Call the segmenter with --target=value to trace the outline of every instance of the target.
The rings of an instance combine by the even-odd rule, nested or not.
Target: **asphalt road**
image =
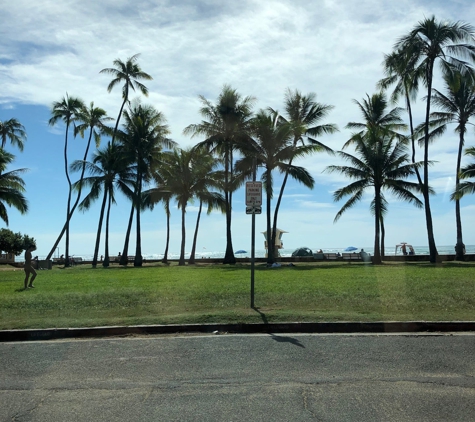
[[[475,338],[474,334],[438,335],[282,335],[229,335],[47,341],[0,343],[0,421],[227,421],[475,421]]]

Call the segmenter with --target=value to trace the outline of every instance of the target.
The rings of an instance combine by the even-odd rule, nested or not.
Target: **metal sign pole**
[[[255,284],[254,281],[255,259],[255,214],[253,211],[252,215],[251,232],[251,290],[250,292],[251,296],[251,308],[254,308],[254,288]],[[254,157],[253,162],[253,182],[257,181],[256,180],[256,160]]]

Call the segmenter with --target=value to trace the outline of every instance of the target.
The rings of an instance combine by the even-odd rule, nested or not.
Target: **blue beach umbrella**
[[[348,252],[349,252],[357,250],[359,248],[357,248],[353,246],[350,246],[348,247],[343,251]]]
[[[235,254],[243,254],[248,252],[246,251],[241,249],[241,250],[236,251]]]

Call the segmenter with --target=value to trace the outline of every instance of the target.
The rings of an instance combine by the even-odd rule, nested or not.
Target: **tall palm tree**
[[[315,146],[315,152],[325,152],[333,154],[333,150],[317,140],[316,138],[326,134],[332,134],[338,131],[337,125],[329,123],[324,124],[320,124],[321,120],[325,118],[334,107],[330,105],[323,104],[316,101],[316,94],[311,92],[307,95],[303,95],[297,90],[287,89],[285,95],[285,116],[279,116],[279,124],[289,125],[293,138],[293,147],[296,148],[298,144],[303,145],[307,144]],[[279,193],[274,212],[272,229],[271,244],[275,245],[277,225],[278,213],[288,178],[288,172],[285,172]],[[292,157],[288,163],[292,166]],[[275,110],[269,109],[271,112],[278,113]]]
[[[115,202],[115,194],[116,188],[130,198],[134,192],[131,189],[135,180],[135,174],[127,163],[125,154],[123,152],[123,147],[115,143],[113,144],[108,144],[105,148],[96,150],[91,161],[77,160],[71,164],[72,171],[79,171],[85,167],[90,176],[79,179],[74,185],[74,189],[90,188],[89,192],[80,204],[79,209],[86,212],[102,193],[102,201],[97,232],[92,265],[95,269],[97,265],[100,241],[103,221],[105,215],[106,219],[105,246],[105,257],[103,262],[103,266],[109,266],[109,220],[111,204]]]
[[[269,264],[275,262],[275,241],[271,242],[272,231],[271,220],[272,213],[271,206],[271,202],[273,198],[274,184],[274,178],[273,174],[276,170],[285,175],[289,175],[294,179],[301,183],[306,187],[313,188],[314,184],[314,179],[306,169],[293,165],[292,161],[297,158],[313,153],[320,148],[319,145],[306,145],[294,146],[293,139],[293,133],[290,125],[279,124],[279,115],[275,112],[261,110],[256,116],[253,122],[253,133],[256,141],[252,144],[253,148],[245,157],[238,161],[236,168],[243,171],[248,168],[252,167],[254,158],[258,166],[263,167],[264,171],[262,175],[263,186],[266,192],[266,211],[268,255],[267,260]]]
[[[199,97],[202,104],[200,112],[204,119],[201,123],[188,125],[184,130],[184,134],[193,136],[206,136],[205,140],[196,145],[200,148],[204,148],[223,158],[224,162],[224,180],[223,187],[226,205],[226,248],[223,263],[228,264],[235,264],[236,260],[233,249],[231,228],[232,218],[232,193],[240,186],[234,170],[234,152],[245,147],[251,140],[251,129],[252,107],[255,101],[254,97],[248,96],[243,98],[237,91],[225,84],[215,105],[202,96]]]
[[[473,61],[475,57],[474,35],[475,31],[471,25],[459,22],[440,22],[433,16],[421,21],[406,35],[399,39],[395,46],[396,50],[403,52],[403,56],[408,57],[414,68],[422,76],[422,80],[427,88],[426,107],[424,127],[424,164],[423,193],[430,258],[431,263],[437,262],[438,254],[434,237],[432,217],[429,198],[430,194],[428,170],[429,163],[430,123],[430,113],[432,98],[432,88],[435,63],[439,61],[443,68],[450,64],[462,68],[466,67],[466,63],[460,60],[467,57]]]
[[[409,119],[409,126],[411,138],[412,154],[412,163],[416,163],[416,150],[415,146],[416,142],[416,132],[414,126],[412,107],[412,103],[416,100],[419,88],[419,83],[423,76],[423,68],[414,69],[413,57],[409,56],[407,51],[395,51],[390,54],[385,56],[383,63],[384,72],[387,76],[378,82],[378,87],[384,90],[395,84],[395,86],[390,98],[392,104],[397,104],[401,96],[404,97],[407,112]],[[423,182],[419,170],[415,168],[417,178],[421,186]]]
[[[458,153],[457,157],[455,183],[455,191],[459,191],[461,163],[466,131],[471,117],[475,116],[475,81],[473,72],[462,73],[456,70],[445,71],[444,78],[446,91],[446,95],[433,88],[433,104],[442,111],[431,113],[431,117],[436,120],[431,122],[436,125],[442,124],[444,128],[447,123],[457,123],[455,130],[459,135]],[[456,231],[456,260],[464,260],[464,252],[462,226],[460,211],[460,199],[455,197]]]
[[[17,146],[21,152],[24,147],[24,142],[27,137],[25,129],[23,125],[15,118],[10,119],[5,121],[0,121],[0,130],[1,148],[5,150],[7,139],[9,139],[11,144]]]
[[[17,209],[21,214],[25,214],[28,210],[28,202],[23,194],[25,191],[25,184],[20,175],[29,169],[19,169],[6,172],[7,166],[13,162],[14,158],[13,154],[8,153],[2,148],[0,148],[0,219],[4,221],[8,227],[9,222],[8,215],[6,206],[13,207]]]
[[[114,60],[112,64],[116,67],[103,69],[99,72],[112,75],[113,79],[109,84],[107,89],[109,94],[115,86],[123,83],[122,92],[123,101],[121,105],[115,127],[112,136],[111,142],[113,143],[116,137],[119,123],[125,104],[129,102],[130,91],[139,90],[144,96],[148,96],[148,88],[138,80],[152,80],[153,78],[148,74],[142,71],[141,67],[137,62],[140,54],[136,54],[128,58],[124,63],[121,59]]]
[[[380,246],[380,232],[382,216],[387,210],[387,201],[384,195],[384,190],[387,190],[399,198],[422,208],[422,202],[411,192],[420,192],[421,186],[417,183],[410,182],[405,179],[414,174],[414,169],[418,164],[410,163],[406,142],[399,139],[387,129],[375,127],[363,134],[359,133],[354,135],[352,139],[352,143],[357,155],[352,155],[342,151],[338,152],[339,157],[348,162],[348,166],[329,166],[324,170],[329,173],[338,172],[355,181],[348,185],[335,191],[333,200],[338,201],[350,195],[350,197],[337,214],[334,220],[335,223],[342,215],[346,211],[352,207],[363,198],[365,190],[372,188],[374,194],[370,207],[375,219],[374,263],[378,264],[382,262]]]
[[[64,159],[64,165],[65,173],[68,185],[68,191],[66,219],[66,227],[65,231],[66,235],[65,256],[66,256],[65,263],[66,268],[70,265],[69,256],[69,226],[71,207],[72,183],[69,175],[68,160],[68,136],[70,124],[76,120],[80,111],[84,108],[84,104],[82,100],[76,97],[69,97],[66,92],[66,96],[60,101],[53,103],[51,112],[52,116],[49,121],[49,125],[53,126],[60,120],[64,122],[65,126]],[[52,254],[51,251],[48,260]]]
[[[83,158],[83,162],[85,163],[87,159],[92,139],[93,136],[94,138],[97,149],[99,147],[102,134],[109,133],[109,129],[105,123],[113,119],[109,117],[104,109],[94,106],[94,102],[91,102],[89,108],[85,106],[78,110],[75,117],[75,127],[74,131],[75,137],[78,133],[82,138],[87,129],[89,130],[89,134]],[[75,201],[71,208],[67,219],[56,241],[50,251],[46,259],[49,260],[53,254],[62,238],[71,219],[79,203],[81,196],[81,190],[82,184],[79,182],[79,187]],[[85,165],[83,165],[79,181],[83,179],[85,171]]]
[[[136,175],[134,198],[132,202],[131,218],[129,218],[129,224],[126,235],[123,252],[121,259],[121,264],[127,264],[128,244],[134,209],[136,212],[136,249],[135,253],[134,266],[142,266],[141,239],[141,232],[140,215],[142,210],[143,190],[143,185],[148,183],[152,180],[153,174],[153,170],[159,163],[163,148],[172,148],[177,144],[168,138],[169,131],[165,118],[161,112],[157,111],[154,107],[147,105],[143,105],[138,102],[134,102],[129,109],[123,112],[125,123],[125,127],[124,131],[121,135],[121,141],[124,146],[124,151],[127,156],[129,161],[135,165]]]

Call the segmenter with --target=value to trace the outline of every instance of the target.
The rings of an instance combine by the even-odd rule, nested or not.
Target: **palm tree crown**
[[[153,78],[148,74],[143,71],[137,62],[140,54],[136,54],[126,59],[125,63],[119,59],[114,60],[112,64],[116,67],[103,69],[99,72],[114,76],[107,89],[109,94],[115,86],[123,83],[122,94],[123,101],[121,105],[115,127],[112,136],[111,142],[114,142],[117,132],[120,119],[125,105],[129,100],[130,91],[139,90],[144,96],[148,96],[148,88],[138,80],[152,80]]]
[[[9,139],[11,144],[17,146],[21,152],[24,147],[24,142],[27,136],[24,126],[15,118],[10,119],[5,121],[0,121],[0,130],[1,148],[5,150],[7,139]]]
[[[6,206],[13,207],[17,209],[22,215],[28,211],[28,203],[23,194],[25,191],[25,184],[20,175],[28,170],[26,169],[19,169],[6,172],[7,167],[14,159],[13,155],[0,148],[0,219],[4,221],[8,227],[9,222],[8,215]]]

